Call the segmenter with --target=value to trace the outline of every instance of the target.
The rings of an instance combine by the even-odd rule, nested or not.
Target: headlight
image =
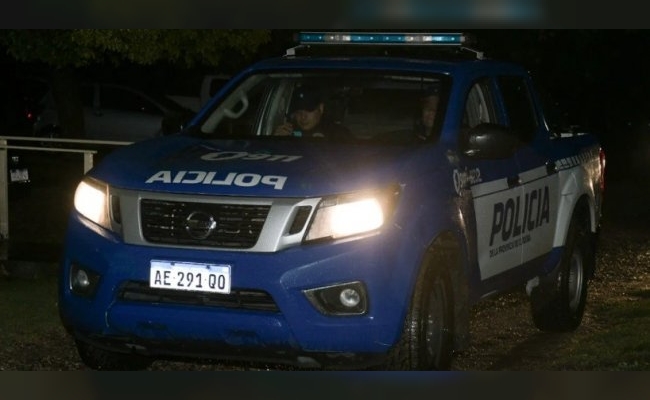
[[[108,186],[104,183],[95,179],[89,178],[84,178],[77,187],[74,198],[74,207],[80,214],[97,224],[107,229],[111,229],[111,224],[109,212],[108,198]]]
[[[399,192],[395,186],[383,191],[340,196],[323,199],[317,208],[305,238],[308,241],[326,238],[335,239],[369,233],[380,229],[392,214]]]

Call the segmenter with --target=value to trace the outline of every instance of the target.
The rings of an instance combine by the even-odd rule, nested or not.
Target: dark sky
[[[354,28],[358,29],[395,28],[405,29],[424,28],[444,29],[471,28],[559,28],[564,29],[621,28],[643,28],[647,26],[647,16],[638,9],[638,1],[620,0],[613,2],[584,0],[334,0],[315,2],[296,0],[281,0],[269,1],[249,0],[227,1],[195,0],[191,1],[175,0],[88,1],[84,0],[25,0],[12,3],[12,11],[0,14],[2,28],[190,28],[194,29],[269,28]]]

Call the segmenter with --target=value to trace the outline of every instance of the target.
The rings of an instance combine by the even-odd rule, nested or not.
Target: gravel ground
[[[575,333],[555,334],[541,333],[533,326],[526,297],[523,291],[500,296],[483,302],[473,310],[471,326],[472,343],[468,350],[456,356],[451,369],[480,371],[499,370],[538,370],[547,368],[555,351],[569,341],[607,328],[607,324],[593,311],[615,297],[631,297],[650,288],[650,234],[647,228],[650,217],[650,205],[647,201],[647,190],[638,184],[639,180],[611,182],[607,193],[602,231],[599,242],[598,271],[590,286],[586,311],[582,324]],[[79,359],[72,341],[60,327],[44,333],[36,341],[28,338],[14,346],[0,348],[0,370],[46,370],[53,371],[86,369]],[[154,370],[215,370],[284,369],[276,366],[229,365],[157,361],[149,369]],[[24,213],[23,218],[30,218],[31,210],[14,208],[14,214]],[[64,210],[69,206],[70,196],[56,202]],[[59,224],[59,230],[51,235],[59,238],[63,231]],[[52,188],[61,185],[53,182]],[[39,193],[39,197],[47,194]]]

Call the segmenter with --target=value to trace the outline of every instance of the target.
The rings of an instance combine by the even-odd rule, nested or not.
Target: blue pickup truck
[[[176,357],[286,364],[306,369],[450,369],[454,354],[470,344],[470,309],[485,298],[518,288],[528,292],[532,320],[541,331],[573,331],[581,323],[590,278],[596,270],[595,253],[603,200],[605,155],[593,134],[551,132],[531,77],[523,67],[494,60],[471,48],[464,34],[429,33],[302,32],[297,45],[282,56],[255,63],[232,78],[180,133],[144,141],[114,151],[86,174],[76,190],[61,263],[59,310],[62,322],[75,341],[81,360],[92,369],[146,369],[154,360]]]

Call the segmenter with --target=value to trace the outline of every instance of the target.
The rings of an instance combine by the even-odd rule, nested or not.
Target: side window
[[[268,101],[269,94],[271,89],[269,85],[264,82],[253,87],[245,93],[242,91],[232,95],[230,100],[231,106],[227,107],[228,111],[223,113],[226,115],[213,132],[219,135],[252,136],[260,135],[260,123],[265,107]]]
[[[490,89],[488,78],[482,78],[473,84],[468,94],[465,105],[462,123],[462,130],[466,131],[482,123],[496,123],[496,115],[492,93]]]
[[[538,127],[538,122],[534,110],[531,94],[524,78],[517,76],[503,76],[498,78],[499,85],[502,93],[506,112],[508,116],[510,129],[525,143],[530,142],[533,138]]]

